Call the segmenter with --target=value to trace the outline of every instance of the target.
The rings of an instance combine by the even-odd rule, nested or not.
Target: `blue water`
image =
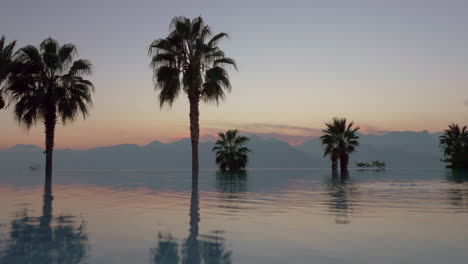
[[[468,173],[448,170],[391,170],[382,171],[364,170],[350,170],[348,175],[334,175],[328,170],[251,170],[244,174],[221,174],[215,171],[201,171],[198,176],[183,170],[131,170],[55,171],[52,188],[44,188],[42,172],[20,171],[0,171],[0,263],[247,263],[466,263],[468,256]]]

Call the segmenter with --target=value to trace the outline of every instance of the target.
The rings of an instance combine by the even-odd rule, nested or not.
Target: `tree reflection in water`
[[[217,189],[222,193],[236,194],[243,193],[247,192],[247,171],[217,171],[216,176]]]
[[[222,237],[223,231],[214,231],[207,235],[199,235],[199,228],[200,218],[198,184],[198,172],[193,172],[192,177],[192,188],[190,210],[189,214],[190,218],[189,237],[179,246],[176,239],[170,234],[166,234],[158,233],[157,247],[151,250],[151,255],[154,263],[163,264],[174,264],[178,263],[191,264],[225,264],[232,263],[231,258],[231,252],[225,247],[225,239]]]
[[[216,185],[218,198],[221,203],[217,206],[230,213],[245,212],[250,209],[245,203],[241,202],[247,199],[246,195],[247,191],[247,176],[248,176],[246,171],[218,171],[216,174]]]
[[[327,187],[327,194],[329,197],[329,201],[326,202],[330,207],[330,212],[335,214],[335,224],[350,224],[350,215],[353,209],[353,203],[355,198],[357,194],[357,189],[350,180],[349,173],[346,169],[339,174],[335,171],[332,172],[331,178],[328,178]]]
[[[448,197],[451,205],[455,208],[456,212],[468,212],[468,170],[458,170],[452,169],[454,170],[447,170],[446,175],[446,179],[451,185],[448,190]]]
[[[53,201],[51,184],[46,184],[44,191],[42,212],[42,216],[38,217],[32,217],[27,209],[17,214],[10,224],[9,236],[3,244],[0,256],[0,264],[60,264],[64,263],[71,264],[79,263],[84,260],[87,256],[89,248],[85,222],[77,224],[74,216],[68,215],[53,216],[52,200]]]

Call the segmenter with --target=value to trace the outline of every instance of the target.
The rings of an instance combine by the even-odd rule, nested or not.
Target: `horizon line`
[[[163,144],[170,144],[179,142],[185,140],[190,140],[190,136],[186,136],[175,139],[171,141],[161,141],[156,139],[149,142],[145,144],[127,143],[119,143],[111,145],[98,145],[93,147],[77,148],[63,147],[65,148],[55,148],[55,150],[81,150],[83,151],[92,149],[109,147],[127,145],[134,145],[140,147],[145,147],[153,143],[157,142]],[[246,134],[250,136],[255,136],[265,140],[269,139],[273,139],[281,142],[286,143],[292,147],[300,145],[312,139],[319,138],[319,136],[303,136],[307,139],[297,144],[293,144],[283,139],[281,139],[271,135],[263,135],[260,133],[255,133],[245,132],[239,131],[242,133]],[[426,132],[427,134],[432,135],[442,133],[442,131],[432,132],[432,133],[425,129],[420,131],[404,130],[387,131],[383,133],[377,133],[367,132],[369,133],[357,131],[362,134],[367,135],[384,136],[393,133],[406,133],[410,132],[417,133],[422,133]],[[200,143],[215,142],[216,135],[207,133],[200,135]],[[2,148],[1,147],[0,151],[8,150],[17,146],[33,146],[39,148],[43,150],[44,148],[35,144],[15,144],[8,147]],[[295,136],[293,135],[283,134],[286,136]]]

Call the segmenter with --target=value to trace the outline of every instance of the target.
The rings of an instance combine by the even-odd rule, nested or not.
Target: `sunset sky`
[[[175,16],[195,17],[201,15],[214,32],[228,32],[231,38],[220,43],[223,50],[238,63],[239,71],[230,71],[233,91],[221,105],[202,105],[200,122],[203,135],[214,135],[217,131],[236,128],[246,132],[275,137],[294,143],[319,135],[324,123],[335,116],[342,116],[355,121],[366,133],[379,133],[405,130],[438,132],[452,122],[468,124],[468,1],[447,0],[443,1],[422,0],[314,1],[155,1],[98,0],[52,1],[2,0],[0,4],[0,35],[5,35],[8,41],[17,40],[19,47],[29,44],[37,45],[49,35],[63,44],[71,42],[77,45],[80,58],[90,59],[95,67],[91,80],[95,83],[94,106],[88,118],[57,129],[55,145],[59,148],[85,148],[124,143],[146,144],[154,140],[168,142],[189,136],[188,101],[184,94],[171,108],[160,109],[153,86],[147,51],[152,40],[167,36],[171,19]],[[43,147],[44,137],[42,123],[29,131],[17,125],[10,108],[0,111],[0,149],[19,144],[35,144]]]

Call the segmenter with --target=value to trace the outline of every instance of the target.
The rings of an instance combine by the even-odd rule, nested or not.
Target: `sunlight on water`
[[[153,171],[149,170],[117,171],[57,171],[54,176],[54,183],[51,190],[42,186],[42,173],[25,171],[0,171],[0,263],[251,263],[466,263],[468,230],[468,173],[448,170],[389,170],[383,171],[351,170],[348,175],[333,175],[327,170],[253,170],[243,174],[224,174],[214,171],[203,171],[192,181],[191,171]]]

